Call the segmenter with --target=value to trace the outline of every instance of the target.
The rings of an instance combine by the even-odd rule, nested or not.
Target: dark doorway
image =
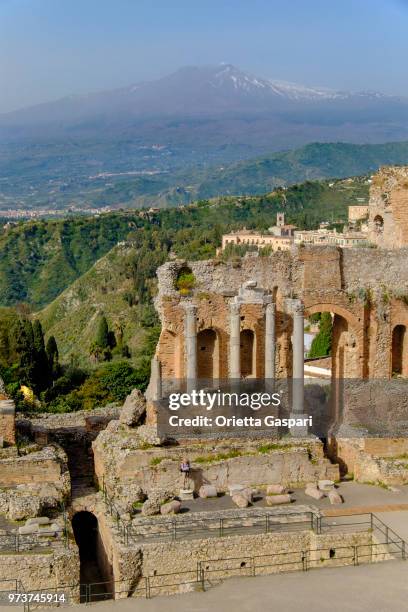
[[[255,376],[254,359],[254,334],[252,330],[246,329],[241,331],[240,336],[240,348],[241,376],[245,378]]]
[[[394,327],[392,337],[392,374],[401,375],[406,375],[405,352],[406,354],[406,329],[404,325],[398,325]]]
[[[86,511],[81,511],[73,516],[72,523],[75,539],[79,549],[80,565],[81,602],[96,601],[104,599],[109,589],[108,581],[110,577],[104,575],[103,567],[100,560],[101,550],[101,546],[98,528],[98,521],[94,514]]]
[[[217,367],[218,355],[218,345],[216,332],[212,329],[206,329],[199,332],[197,336],[197,357],[198,379],[211,380],[218,377]]]

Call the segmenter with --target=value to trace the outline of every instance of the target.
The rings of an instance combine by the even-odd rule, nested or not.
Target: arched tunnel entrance
[[[100,535],[99,530],[97,517],[92,513],[87,511],[79,511],[73,517],[72,524],[75,540],[79,548],[80,566],[81,602],[98,601],[107,598],[111,592],[112,574],[112,570],[107,558]]]

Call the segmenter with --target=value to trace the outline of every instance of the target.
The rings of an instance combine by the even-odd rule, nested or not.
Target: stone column
[[[155,355],[151,362],[151,376],[150,380],[151,384],[151,397],[152,401],[158,401],[162,399],[162,390],[161,369],[161,365],[159,360]]]
[[[293,353],[293,395],[292,412],[296,414],[303,414],[304,408],[304,309],[303,304],[298,303],[294,308],[293,321],[293,335],[292,339]]]
[[[184,335],[185,335],[186,368],[187,390],[194,390],[196,384],[197,374],[197,337],[196,314],[196,307],[190,304],[186,306]]]
[[[272,382],[275,377],[275,344],[276,340],[275,323],[275,303],[270,303],[266,305],[265,326],[265,380]]]
[[[240,366],[240,307],[239,303],[233,302],[230,305],[230,327],[229,356],[230,361],[229,368],[230,379],[239,380],[241,375]]]

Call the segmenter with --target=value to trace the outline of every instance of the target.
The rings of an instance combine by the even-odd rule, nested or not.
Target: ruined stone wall
[[[342,250],[334,247],[298,247],[287,253],[277,253],[267,257],[244,257],[239,264],[214,261],[188,263],[196,279],[196,286],[189,297],[180,296],[175,287],[178,270],[186,266],[186,262],[170,262],[158,269],[159,291],[156,303],[162,322],[162,332],[156,352],[162,366],[163,379],[183,378],[185,374],[184,335],[185,304],[193,303],[197,309],[197,332],[210,329],[215,331],[217,346],[213,378],[227,378],[229,370],[229,316],[230,303],[243,284],[251,280],[271,295],[276,303],[276,357],[275,370],[278,377],[290,376],[292,363],[292,316],[287,312],[286,299],[293,297],[301,298],[305,307],[305,315],[327,311],[336,314],[339,334],[336,339],[337,363],[342,365],[333,369],[338,377],[389,378],[394,370],[392,351],[393,331],[398,324],[408,328],[408,269],[406,265],[408,249],[392,250],[364,248]],[[253,330],[256,350],[253,375],[262,377],[264,370],[264,307],[259,304],[241,303],[241,330]],[[408,340],[404,356],[403,375],[408,375]]]
[[[5,445],[11,445],[15,444],[15,406],[13,400],[4,399],[0,399],[0,449]]]
[[[408,245],[408,167],[391,166],[382,168],[373,178],[370,190],[369,209],[369,239],[380,247],[391,248],[400,248]]]
[[[46,554],[39,554],[35,553],[25,554],[0,554],[0,585],[2,580],[20,580],[27,592],[38,590],[45,592],[49,592],[54,588],[79,584],[79,556],[77,547],[74,546],[68,549],[62,549]],[[79,603],[79,588],[71,589],[66,590],[73,599],[74,603]]]
[[[229,485],[238,482],[254,486],[269,484],[300,485],[322,478],[337,480],[339,476],[338,467],[323,457],[323,444],[317,440],[310,440],[291,444],[283,443],[280,451],[278,442],[274,439],[270,452],[260,452],[259,448],[260,442],[218,441],[202,441],[198,444],[185,442],[179,447],[137,448],[137,433],[128,428],[119,434],[104,430],[93,444],[96,474],[99,483],[105,482],[110,494],[119,497],[128,493],[125,487],[138,485],[147,493],[156,488],[167,488],[177,494],[182,484],[179,468],[180,461],[184,455],[188,455],[192,469],[192,479],[196,492],[204,482],[214,484],[220,492],[226,491]],[[265,439],[262,443],[262,449],[266,449],[271,440]],[[227,458],[234,451],[238,456]]]
[[[69,479],[66,463],[66,457],[61,457],[61,449],[57,452],[51,447],[46,447],[40,451],[31,453],[18,457],[5,458],[0,460],[0,485],[5,487],[29,483],[44,483],[48,482],[52,483],[62,481],[64,477]]]
[[[348,473],[353,475],[355,480],[363,483],[384,484],[388,486],[408,484],[408,460],[403,458],[407,455],[408,447],[408,438],[358,438],[352,439],[340,438],[332,441],[329,450],[329,455],[339,462],[342,474]]]
[[[155,572],[159,574],[183,572],[194,571],[199,561],[207,561],[205,567],[216,570],[207,576],[220,579],[232,576],[227,567],[237,567],[236,576],[247,575],[251,567],[251,558],[263,555],[263,564],[271,566],[257,569],[257,574],[271,574],[276,572],[302,569],[299,551],[310,551],[308,557],[313,565],[318,567],[348,565],[353,563],[354,546],[362,546],[362,552],[369,552],[372,535],[366,532],[358,533],[338,533],[318,535],[308,531],[274,533],[243,536],[227,536],[219,539],[217,538],[149,544],[142,545],[143,561],[143,576],[153,576]],[[288,565],[280,567],[275,566],[280,561]],[[222,559],[231,559],[223,566]],[[334,551],[335,557],[330,557],[330,550]]]

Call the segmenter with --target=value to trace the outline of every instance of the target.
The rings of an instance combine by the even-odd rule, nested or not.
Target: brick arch
[[[333,378],[362,378],[364,375],[364,348],[363,325],[355,315],[341,305],[330,303],[320,303],[305,307],[305,317],[320,312],[327,312],[334,313],[335,317],[334,319],[332,353],[332,372]],[[356,346],[348,343],[350,332],[355,340]]]
[[[361,324],[355,315],[345,308],[337,304],[329,303],[322,303],[318,304],[314,304],[310,306],[305,306],[305,317],[321,312],[332,312],[344,318],[351,326],[357,335],[359,334],[359,328],[363,326]]]

